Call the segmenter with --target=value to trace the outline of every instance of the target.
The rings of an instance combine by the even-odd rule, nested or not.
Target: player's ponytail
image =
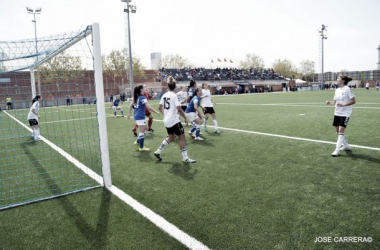
[[[342,75],[340,76],[343,81],[344,81],[344,85],[347,85],[349,81],[350,82],[352,79],[352,77],[348,76],[344,76]]]
[[[141,93],[142,88],[143,90],[143,85],[139,85],[134,88],[133,99],[133,103],[136,104],[138,97],[138,95],[142,94]]]
[[[38,95],[36,95],[35,98],[32,99],[32,104],[34,104],[34,102],[38,101],[41,97]]]

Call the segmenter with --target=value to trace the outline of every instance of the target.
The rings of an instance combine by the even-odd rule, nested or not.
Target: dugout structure
[[[0,96],[3,104],[5,97],[12,97],[12,109],[8,110],[2,105],[0,116],[0,210],[87,190],[103,186],[108,187],[112,186],[109,159],[104,97],[99,24],[95,23],[82,30],[38,39],[0,42]],[[40,104],[40,141],[34,141],[31,137],[32,130],[29,126],[27,118],[32,102],[32,98],[39,92],[43,95]],[[36,86],[39,79],[41,88],[38,92]]]

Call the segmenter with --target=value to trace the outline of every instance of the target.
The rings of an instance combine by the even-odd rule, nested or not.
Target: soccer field
[[[198,161],[194,164],[183,164],[177,140],[169,145],[162,154],[163,162],[158,162],[153,154],[167,134],[160,116],[154,115],[154,133],[148,133],[144,142],[151,152],[139,152],[133,144],[135,138],[131,131],[134,121],[119,117],[113,119],[110,105],[106,103],[108,138],[113,184],[173,224],[211,249],[376,249],[380,247],[380,93],[372,92],[367,95],[363,89],[354,90],[357,103],[347,127],[346,136],[352,147],[352,152],[341,152],[341,156],[336,158],[331,157],[337,137],[332,126],[334,107],[325,105],[325,101],[333,99],[334,91],[326,91],[219,96],[215,96],[215,109],[221,133],[214,135],[211,117],[208,123],[210,133],[203,132],[205,141],[194,141],[186,134],[189,157]],[[2,228],[0,239],[0,249],[186,249],[183,245],[168,235],[105,189],[98,188],[89,191],[7,210],[0,212],[0,221]],[[87,129],[83,134],[89,148],[71,149],[69,144],[64,144],[64,135],[44,134],[44,126],[52,126],[57,123],[49,123],[49,117],[45,117],[41,125],[41,135],[67,150],[89,167],[99,173],[99,159],[87,159],[82,151],[97,149],[98,143],[86,137]],[[69,129],[61,131],[70,135],[70,126],[81,126],[90,120],[97,121],[88,105],[76,106],[78,117],[74,111],[67,117],[67,107],[56,108],[62,123]],[[372,237],[372,243],[314,243],[316,237]],[[41,141],[27,152],[32,155],[36,147],[49,147]],[[157,110],[158,100],[149,102]],[[123,107],[126,115],[129,105],[125,103]],[[58,187],[65,184],[57,182]],[[40,168],[47,168],[41,163]]]

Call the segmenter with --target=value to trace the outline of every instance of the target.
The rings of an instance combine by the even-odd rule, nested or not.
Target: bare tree
[[[245,60],[243,61],[241,61],[240,66],[241,68],[248,69],[252,68],[253,69],[262,69],[265,67],[264,60],[260,57],[254,54],[247,54]]]
[[[191,65],[187,59],[181,57],[181,56],[177,54],[175,55],[168,55],[163,58],[161,63],[162,67],[168,68],[179,69],[187,67],[190,67]]]
[[[299,74],[296,67],[294,66],[290,60],[286,59],[280,60],[282,59],[279,59],[275,61],[272,66],[275,72],[285,77],[294,78],[299,76]]]
[[[306,60],[302,60],[300,64],[300,73],[305,77],[303,78],[307,81],[311,81],[312,79],[312,77],[315,73],[315,63],[314,61]]]

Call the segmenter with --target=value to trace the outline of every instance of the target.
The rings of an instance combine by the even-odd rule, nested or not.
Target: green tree
[[[167,68],[179,69],[187,67],[191,67],[191,65],[188,60],[189,59],[186,59],[177,54],[173,55],[168,55],[163,58],[161,63],[162,67]]]
[[[86,70],[82,65],[81,58],[78,56],[72,56],[64,52],[56,56],[42,64],[40,67],[41,83],[53,83],[57,84],[58,90],[59,92],[59,85],[77,79],[81,79],[85,76]],[[35,79],[37,79],[37,75],[35,75]],[[37,74],[37,71],[34,72]]]
[[[121,87],[124,91],[124,86],[126,82],[129,78],[129,56],[126,48],[120,51],[118,50],[114,50],[107,56],[103,55],[102,57],[103,71],[108,75],[112,75],[114,82],[116,88],[116,78],[120,77],[122,82],[121,83]],[[145,79],[146,77],[144,69],[145,69],[141,62],[140,58],[136,56],[132,56],[133,66],[133,74],[134,78]]]
[[[262,69],[265,67],[264,60],[260,57],[254,54],[247,54],[245,60],[240,62],[240,67],[244,69],[251,69],[249,68],[256,69]]]

